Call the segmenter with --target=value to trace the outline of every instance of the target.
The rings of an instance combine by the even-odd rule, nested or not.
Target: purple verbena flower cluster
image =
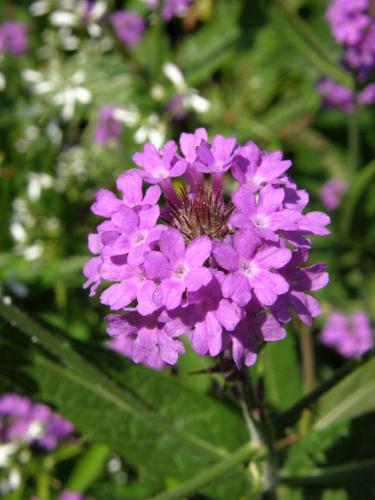
[[[354,70],[361,76],[366,76],[373,68],[375,64],[375,26],[374,7],[373,0],[333,0],[329,6],[326,13],[326,17],[329,23],[333,37],[344,47],[344,54],[343,61],[345,65]]]
[[[342,197],[348,188],[348,183],[343,179],[335,178],[331,178],[320,187],[319,194],[321,199],[324,206],[326,210],[333,210],[339,206],[341,202]]]
[[[90,287],[92,296],[103,281],[114,282],[101,293],[101,302],[115,311],[126,312],[107,316],[110,346],[137,362],[157,368],[176,363],[178,356],[185,351],[180,336],[185,334],[196,353],[214,356],[230,350],[238,368],[255,362],[258,342],[281,340],[285,335],[284,324],[291,320],[291,309],[307,324],[320,313],[319,302],[306,292],[323,288],[329,279],[323,263],[306,266],[311,241],[309,235],[326,235],[329,217],[321,212],[303,212],[310,198],[286,174],[292,162],[283,159],[281,151],[263,152],[251,140],[242,146],[235,139],[217,135],[209,143],[205,129],[197,129],[193,134],[182,133],[179,140],[180,152],[175,141],[168,141],[159,151],[149,143],[144,146],[143,152],[134,154],[133,161],[139,168],[126,171],[118,177],[116,185],[121,197],[106,189],[99,190],[92,208],[93,214],[106,218],[89,237],[89,249],[95,255],[85,264],[86,287]],[[223,189],[223,180],[236,188],[230,197]]]
[[[74,430],[73,425],[63,417],[55,413],[47,406],[41,403],[33,403],[29,398],[11,393],[7,393],[0,396],[0,444],[9,443],[14,443],[18,445],[30,445],[35,444],[42,448],[50,450],[55,448],[61,440],[71,437]]]
[[[12,55],[17,56],[22,54],[26,51],[27,47],[27,42],[26,27],[24,23],[17,21],[7,21],[0,25],[0,53],[8,53]]]
[[[372,348],[374,344],[370,322],[368,315],[362,311],[355,312],[350,316],[341,311],[337,310],[330,314],[320,335],[320,341],[325,344],[336,349],[341,356],[348,358],[360,355]]]

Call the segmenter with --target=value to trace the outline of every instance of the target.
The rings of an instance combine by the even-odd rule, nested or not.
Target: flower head
[[[61,440],[65,439],[72,435],[74,429],[71,423],[61,416],[55,413],[47,406],[41,403],[33,403],[30,399],[11,393],[7,393],[0,396],[0,445],[11,443],[16,445],[17,450],[19,446],[34,444],[42,448],[50,450],[55,448]]]
[[[307,236],[311,234],[326,235],[329,217],[320,212],[304,212],[309,196],[285,175],[292,162],[283,159],[281,151],[263,152],[252,141],[240,146],[235,139],[217,135],[210,143],[205,129],[198,129],[192,134],[180,134],[180,152],[175,141],[169,141],[160,150],[147,143],[142,153],[136,153],[132,158],[139,169],[132,169],[118,176],[117,186],[122,198],[105,189],[99,190],[91,211],[105,219],[89,237],[89,248],[95,256],[87,262],[84,271],[92,295],[104,280],[113,283],[101,293],[101,301],[115,311],[125,312],[107,316],[110,347],[140,363],[156,368],[175,363],[184,349],[180,337],[185,334],[197,354],[215,356],[230,350],[237,367],[255,362],[258,342],[279,340],[285,336],[283,324],[289,321],[291,308],[308,324],[319,312],[319,304],[307,292],[323,287],[329,279],[323,264],[305,265],[311,243]],[[222,186],[223,177],[231,175],[238,181],[233,194],[227,193]]]
[[[319,192],[320,197],[324,206],[328,210],[333,210],[339,206],[343,195],[346,191],[348,187],[346,180],[335,178],[330,179],[322,185]]]
[[[26,27],[24,23],[17,21],[7,21],[0,25],[0,53],[8,52],[13,55],[16,56],[23,54],[27,48],[27,44]]]
[[[142,17],[136,13],[132,11],[128,10],[121,10],[114,12],[111,16],[111,23],[114,31],[119,40],[129,47],[136,45],[142,37],[145,29],[145,23]]]
[[[343,357],[348,358],[362,354],[374,346],[374,344],[370,322],[368,315],[362,311],[357,311],[350,316],[341,311],[337,310],[330,314],[320,335],[320,341],[325,344],[336,349]]]

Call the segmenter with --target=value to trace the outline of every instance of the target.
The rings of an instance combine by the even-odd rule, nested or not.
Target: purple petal
[[[186,250],[186,259],[191,269],[201,267],[204,263],[209,257],[211,253],[212,249],[212,243],[210,239],[206,236],[201,236],[192,241],[188,246]]]
[[[122,202],[110,191],[106,189],[99,189],[96,194],[96,201],[92,204],[91,209],[94,214],[99,216],[110,217],[114,211],[118,209],[122,206]]]
[[[140,205],[142,200],[142,179],[140,173],[135,171],[125,172],[118,177],[116,184],[117,189],[123,193],[123,197],[125,204],[129,207]]]
[[[292,257],[292,252],[288,249],[281,249],[275,246],[263,245],[257,252],[254,259],[258,266],[264,269],[278,269],[286,265]]]
[[[184,281],[186,286],[187,290],[191,292],[199,290],[203,286],[208,285],[212,278],[211,271],[207,268],[201,267],[203,268],[198,268],[189,272]]]
[[[215,259],[218,264],[223,268],[229,271],[235,271],[238,269],[239,263],[238,255],[237,254],[233,247],[228,244],[214,240],[212,252]]]
[[[226,329],[230,331],[234,330],[240,319],[240,308],[235,304],[228,300],[224,299],[221,300],[217,309],[213,314],[214,314],[216,318]]]
[[[160,252],[152,251],[145,256],[144,264],[145,270],[145,274],[149,279],[154,280],[158,280],[168,278],[171,274],[172,269],[168,261],[164,255]]]
[[[162,282],[160,286],[160,290],[163,304],[168,310],[172,310],[178,307],[181,303],[183,293],[185,289],[185,285],[181,282],[176,280],[168,279]]]
[[[127,281],[121,283],[112,285],[101,294],[100,298],[101,304],[109,305],[111,309],[116,310],[122,309],[130,304],[136,297],[136,287],[132,284]]]
[[[168,258],[171,263],[174,263],[184,258],[185,254],[185,246],[183,238],[181,234],[178,230],[174,229],[168,229],[161,234],[159,244],[161,252]]]
[[[251,297],[251,288],[248,280],[243,274],[239,273],[231,273],[226,276],[224,283],[222,287],[223,293],[224,298],[231,298],[234,302],[240,306],[244,306],[250,301]]]

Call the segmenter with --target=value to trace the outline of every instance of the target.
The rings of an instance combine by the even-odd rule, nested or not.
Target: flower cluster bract
[[[37,445],[42,448],[50,450],[55,448],[60,441],[72,435],[74,428],[71,423],[61,416],[55,413],[47,406],[41,403],[33,403],[29,398],[11,393],[7,393],[0,396],[0,446],[6,444],[11,444],[15,446],[30,445]]]
[[[185,351],[180,338],[185,333],[195,351],[202,355],[216,356],[229,349],[238,368],[255,362],[258,342],[280,340],[286,335],[283,325],[291,320],[291,309],[307,324],[320,312],[319,302],[306,292],[326,286],[328,276],[322,263],[306,266],[310,245],[309,234],[326,235],[329,217],[321,212],[304,212],[309,198],[306,191],[298,188],[286,174],[292,162],[283,159],[281,151],[263,152],[251,140],[242,146],[235,139],[217,135],[209,143],[205,129],[197,129],[193,134],[182,133],[179,140],[179,150],[175,141],[169,141],[159,150],[147,143],[142,152],[134,154],[133,161],[139,168],[126,171],[119,176],[116,185],[121,197],[106,189],[98,190],[92,209],[93,213],[105,219],[89,237],[89,250],[96,255],[85,264],[84,273],[87,279],[84,287],[91,287],[91,296],[103,281],[113,283],[100,294],[101,302],[115,311],[126,312],[107,316],[110,347],[141,363],[157,368],[176,363],[178,356]],[[234,188],[231,197],[223,185]]]
[[[368,318],[368,314],[362,311],[357,311],[350,316],[341,311],[337,310],[330,314],[322,331],[320,337],[321,342],[336,349],[343,357],[348,358],[362,354],[374,346],[369,316]]]

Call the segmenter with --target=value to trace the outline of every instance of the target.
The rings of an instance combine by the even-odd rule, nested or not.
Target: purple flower
[[[63,490],[59,496],[59,500],[82,500],[84,499],[84,495],[82,493],[74,491],[67,490]]]
[[[27,48],[27,44],[26,27],[24,23],[16,21],[5,21],[0,27],[0,53],[8,52],[13,55],[16,56],[23,54]]]
[[[215,241],[213,248],[213,255],[217,263],[228,272],[223,285],[223,297],[232,298],[238,305],[243,306],[249,302],[253,294],[263,306],[270,306],[275,302],[278,296],[288,291],[289,285],[281,275],[272,271],[283,267],[290,259],[292,255],[290,249],[265,244],[253,230],[242,230],[235,233],[230,243]]]
[[[366,105],[370,105],[375,103],[375,84],[369,84],[356,94],[354,92],[330,79],[324,78],[319,81],[317,85],[317,89],[323,100],[323,105],[328,108],[334,108],[336,107],[341,109],[347,113],[351,113],[354,108],[355,98],[359,104]]]
[[[326,17],[329,22],[332,34],[337,41],[343,45],[344,51],[343,61],[344,65],[356,71],[358,79],[362,82],[368,75],[375,64],[375,23],[372,8],[372,0],[352,0],[348,2],[347,0],[333,0],[327,10]]]
[[[157,368],[176,363],[183,346],[178,337],[185,335],[198,354],[214,356],[223,353],[231,355],[237,367],[255,362],[258,342],[281,340],[285,335],[283,324],[289,322],[291,309],[307,324],[320,312],[319,303],[308,293],[324,286],[329,279],[323,264],[306,265],[311,243],[306,234],[328,235],[329,217],[320,212],[305,212],[309,197],[306,191],[298,188],[286,174],[292,162],[282,159],[281,151],[263,152],[251,141],[240,147],[235,139],[216,135],[211,144],[205,129],[198,129],[192,134],[181,133],[178,150],[175,141],[170,141],[159,150],[147,143],[143,151],[133,156],[134,163],[141,169],[132,169],[120,174],[116,183],[121,199],[107,189],[98,190],[92,211],[105,219],[89,237],[89,249],[94,255],[84,266],[85,288],[90,287],[90,296],[105,282],[100,300],[114,311],[124,311],[123,315],[108,315],[109,347],[140,363]],[[223,188],[225,175],[236,190],[232,194]],[[230,181],[231,173],[239,185]],[[183,186],[177,192],[175,186]]]
[[[177,147],[174,141],[168,141],[159,151],[151,144],[146,144],[142,153],[135,153],[133,156],[134,163],[143,169],[143,178],[149,183],[154,184],[159,183],[172,177],[177,177],[182,175],[185,171],[187,167],[187,163],[177,158]]]
[[[110,18],[113,29],[115,33],[121,42],[130,47],[134,46],[139,42],[143,35],[145,28],[145,23],[143,18],[134,12],[129,10],[120,10],[113,13]]]
[[[360,41],[370,24],[372,22],[368,12],[369,4],[369,0],[333,0],[327,9],[326,16],[331,28],[332,34],[338,42],[349,45],[355,45]]]
[[[250,228],[260,236],[267,240],[278,241],[279,237],[277,231],[284,230],[291,231],[295,231],[299,229],[298,223],[302,217],[299,211],[284,208],[283,203],[285,196],[285,191],[280,188],[275,188],[269,185],[261,189],[256,198],[251,187],[243,185],[231,196],[237,212],[231,217],[231,222],[235,227],[242,228]]]
[[[189,292],[198,290],[203,286],[207,285],[212,280],[212,275],[209,269],[203,266],[205,262],[210,256],[212,248],[212,244],[210,240],[207,236],[202,236],[195,239],[186,248],[182,234],[176,229],[167,229],[161,236],[159,242],[160,251],[154,251],[149,253],[145,258],[145,263],[146,275],[151,279],[160,281],[161,283],[156,294],[156,299],[158,306],[165,306],[167,310],[174,309],[180,305],[182,300],[182,296],[185,291]]]
[[[342,179],[332,178],[322,185],[319,191],[319,195],[325,208],[328,210],[333,210],[339,206],[343,195],[347,191],[348,185],[346,181]]]
[[[117,120],[114,114],[116,107],[108,105],[104,105],[99,109],[97,121],[93,134],[94,141],[99,144],[103,145],[114,139],[117,139],[121,134],[123,128],[123,124],[121,121]]]
[[[362,311],[355,312],[350,316],[341,311],[337,310],[330,314],[322,331],[320,337],[321,342],[336,349],[343,357],[348,358],[362,354],[373,347],[374,344],[370,322],[368,315]]]
[[[182,17],[186,13],[190,3],[193,1],[191,0],[164,0],[162,8],[162,18],[166,21],[170,21],[174,17],[179,16],[177,17]],[[158,9],[160,0],[148,0],[147,3],[148,7],[152,9]]]
[[[327,285],[329,279],[325,264],[319,263],[306,267],[302,267],[308,257],[306,249],[294,250],[290,260],[284,267],[279,270],[280,273],[288,283],[289,289],[288,293],[278,296],[276,301],[271,308],[273,313],[280,323],[287,323],[291,320],[290,309],[294,310],[298,317],[307,325],[311,325],[312,319],[320,314],[320,306],[318,300],[305,292],[318,290]]]
[[[184,325],[178,320],[170,320],[168,323],[168,318],[157,313],[147,316],[142,316],[132,312],[125,315],[110,315],[105,318],[108,323],[107,331],[112,338],[109,343],[109,347],[114,350],[129,357],[136,363],[143,363],[152,368],[160,369],[169,364],[174,365],[177,361],[179,354],[184,352],[183,344],[176,337],[180,336],[183,332]]]
[[[9,393],[0,396],[0,444],[11,442],[18,444],[35,444],[42,448],[49,449],[54,449],[60,441],[72,436],[74,429],[71,423],[61,416],[55,413],[47,406],[41,403],[33,403],[30,399],[15,394]]]
[[[282,176],[291,166],[291,160],[282,160],[282,155],[281,151],[263,152],[253,142],[249,141],[246,145],[237,149],[236,154],[233,159],[232,170],[233,177],[242,184],[246,184],[255,191],[267,184],[282,184],[283,180]]]

